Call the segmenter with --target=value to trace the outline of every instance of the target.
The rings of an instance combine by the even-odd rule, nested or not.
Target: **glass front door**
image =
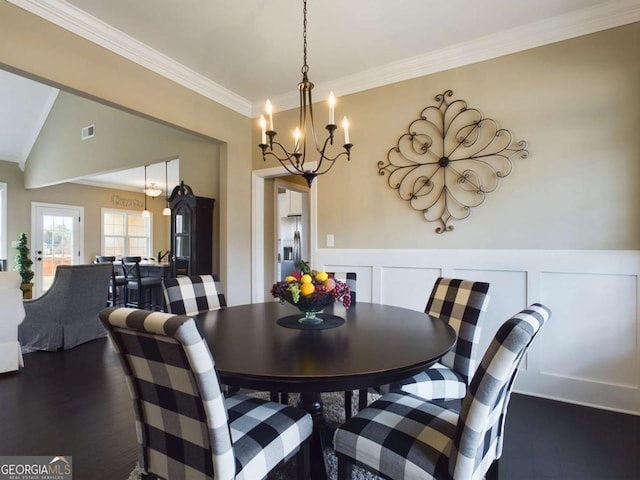
[[[50,288],[54,278],[57,266],[78,264],[82,262],[81,233],[80,227],[83,214],[83,208],[58,205],[33,204],[35,225],[31,251],[34,262],[34,297],[39,296]]]

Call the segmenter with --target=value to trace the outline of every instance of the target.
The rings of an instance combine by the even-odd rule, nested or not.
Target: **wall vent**
[[[91,138],[95,136],[95,125],[88,125],[90,126],[83,127],[81,130],[81,139],[84,140]]]

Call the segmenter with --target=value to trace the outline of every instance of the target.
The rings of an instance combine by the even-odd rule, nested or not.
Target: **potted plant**
[[[23,232],[20,236],[16,249],[18,252],[15,258],[16,267],[15,268],[19,273],[22,280],[21,289],[23,292],[23,299],[32,299],[33,284],[32,281],[34,274],[31,268],[33,262],[30,256],[30,251],[27,242],[27,235]]]

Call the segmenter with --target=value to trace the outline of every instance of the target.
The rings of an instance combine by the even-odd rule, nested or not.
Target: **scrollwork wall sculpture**
[[[410,124],[407,132],[400,137],[396,146],[389,150],[386,161],[378,162],[379,174],[383,176],[388,173],[388,185],[397,190],[402,200],[408,201],[413,208],[422,212],[427,221],[441,223],[434,231],[438,233],[451,232],[454,228],[449,222],[467,218],[473,208],[483,204],[488,194],[496,190],[502,178],[507,177],[513,170],[513,157],[525,158],[529,156],[525,141],[514,142],[510,131],[498,127],[497,121],[484,117],[477,109],[469,108],[464,100],[448,100],[454,94],[450,89],[435,97],[437,104],[424,108],[420,117]]]

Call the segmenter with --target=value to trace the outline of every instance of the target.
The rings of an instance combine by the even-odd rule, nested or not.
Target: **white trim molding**
[[[325,98],[331,90],[338,95],[345,95],[458,67],[463,66],[615,27],[640,21],[640,0],[616,0],[601,3],[585,9],[469,41],[348,76],[323,84],[315,84],[316,98]],[[240,96],[94,17],[63,0],[8,0],[12,3],[59,26],[227,107],[247,117],[255,118],[261,113],[264,103],[264,98],[253,102]],[[299,99],[295,91],[270,98],[282,110],[297,107]]]
[[[326,98],[331,90],[338,96],[351,94],[476,63],[616,27],[640,21],[640,2],[636,0],[623,0],[606,2],[578,11],[522,26],[429,52],[334,80],[323,84],[316,84],[314,89],[316,98]],[[299,103],[299,96],[293,92],[271,97],[271,101],[278,105],[280,110],[295,108]],[[253,117],[259,116],[263,109],[264,101],[253,103]]]
[[[154,72],[243,115],[251,116],[251,102],[200,74],[188,68],[145,44],[90,15],[64,0],[8,0],[12,3],[46,20]]]

